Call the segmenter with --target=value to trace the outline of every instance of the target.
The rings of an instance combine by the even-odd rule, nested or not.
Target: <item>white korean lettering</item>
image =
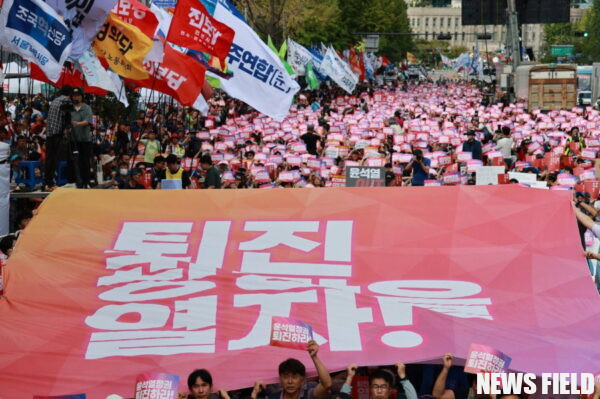
[[[195,8],[191,7],[188,15],[189,19],[189,24],[194,27],[200,29],[201,29],[203,25],[206,18],[204,14],[199,10]]]
[[[177,280],[183,278],[183,269],[173,269],[158,273],[152,274],[143,274],[142,267],[137,267],[129,270],[118,270],[113,275],[100,277],[98,280],[97,286],[104,286],[132,282],[154,280],[152,281]]]
[[[175,301],[175,311],[173,322],[173,328],[185,328],[188,330],[196,330],[212,326],[216,326],[217,302],[217,296],[213,295],[211,296],[193,298],[183,301]]]
[[[234,307],[239,308],[260,305],[260,312],[255,324],[250,332],[243,338],[229,341],[228,346],[228,350],[238,350],[263,346],[269,344],[271,321],[271,317],[276,316],[289,317],[291,312],[291,307],[293,303],[317,303],[317,294],[316,290],[308,290],[300,292],[290,292],[271,294],[242,294],[234,296]]]
[[[241,269],[242,273],[266,274],[283,275],[329,276],[344,277],[351,277],[352,269],[352,265],[341,265],[314,263],[284,262],[270,262],[270,253],[245,252],[243,255]]]
[[[99,298],[105,301],[122,302],[144,301],[171,298],[192,294],[211,289],[215,287],[215,283],[207,281],[202,281],[193,280],[189,281],[146,281],[131,283],[100,293]],[[154,288],[156,290],[147,291]]]
[[[294,235],[295,232],[318,232],[319,226],[319,221],[250,221],[245,223],[245,231],[264,231],[264,234],[252,240],[240,243],[239,249],[245,251],[256,251],[271,248],[281,244],[289,246],[289,247],[307,252],[311,251],[320,245],[320,243]]]
[[[197,258],[195,262],[189,264],[189,279],[200,279],[209,276],[215,275],[217,269],[221,269],[223,264],[231,223],[230,221],[208,221],[204,223],[204,228],[200,244],[199,243]]]
[[[330,351],[359,351],[363,349],[362,346],[359,324],[373,321],[372,309],[367,307],[361,308],[357,308],[355,294],[359,294],[361,290],[359,286],[346,286],[346,280],[330,279],[320,279],[320,285],[324,287],[330,287],[325,289],[326,310]]]
[[[328,221],[326,229],[325,250],[324,260],[328,261],[349,262],[351,261],[352,238],[352,231],[353,221]]]
[[[215,328],[198,331],[132,331],[110,332],[98,332],[91,335],[85,358],[90,359],[96,359],[114,356],[170,355],[186,353],[214,353],[216,332]]]
[[[98,329],[105,330],[133,330],[157,328],[161,328],[165,326],[170,314],[170,310],[168,306],[152,304],[128,303],[117,305],[107,305],[97,310],[94,315],[86,317],[85,322],[88,326]],[[139,315],[139,320],[136,322],[123,322],[118,320],[124,315],[133,313]]]

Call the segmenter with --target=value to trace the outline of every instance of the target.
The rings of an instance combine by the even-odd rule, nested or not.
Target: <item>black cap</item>
[[[466,133],[466,135],[475,135],[475,131],[473,130],[468,130]]]
[[[81,88],[77,87],[72,89],[72,94],[71,94],[72,96],[77,95],[82,95],[83,97],[83,90]]]

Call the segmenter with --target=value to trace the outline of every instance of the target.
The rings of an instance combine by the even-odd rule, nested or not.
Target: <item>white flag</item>
[[[127,98],[126,91],[123,81],[119,75],[111,71],[106,71],[111,81],[114,88],[112,91],[116,97],[125,107],[129,107],[129,103]]]
[[[301,45],[294,41],[288,38],[287,62],[293,67],[297,74],[297,75],[301,76],[305,74],[305,69],[306,65],[313,60],[313,55],[305,48]]]
[[[343,60],[342,61],[332,48],[328,48],[325,54],[321,67],[333,81],[350,94],[352,93],[359,79],[350,69]]]
[[[118,76],[112,72],[106,71],[98,59],[96,55],[92,50],[88,49],[79,59],[78,61],[84,76],[88,85],[93,87],[97,87],[105,90],[114,93],[118,100],[124,104],[127,108],[128,103],[125,91],[122,83]]]
[[[293,97],[300,89],[298,83],[290,77],[279,58],[259,37],[250,27],[219,2],[216,6],[214,16],[219,21],[226,24],[235,31],[235,37],[228,56],[228,66],[234,75],[229,80],[220,78],[221,86],[226,93],[235,98],[242,100],[260,112],[271,117],[276,120],[282,121],[288,113]]]
[[[289,112],[293,97],[300,89],[298,83],[290,77],[278,56],[268,47],[248,25],[219,2],[216,7],[214,17],[228,26],[236,32],[228,57],[228,67],[233,73],[233,77],[229,79],[220,79],[223,90],[231,96],[241,100],[258,111],[278,121],[282,121]]]
[[[62,21],[57,12],[41,0],[5,0],[0,13],[0,43],[4,49],[17,54],[25,59],[38,65],[51,81],[56,82],[60,77],[64,63],[70,55],[72,50],[72,38],[69,29]]]
[[[77,59],[89,48],[92,41],[99,31],[113,8],[116,4],[118,0],[46,0],[46,3],[64,17],[66,25],[70,27],[72,31],[73,41],[72,58]]]

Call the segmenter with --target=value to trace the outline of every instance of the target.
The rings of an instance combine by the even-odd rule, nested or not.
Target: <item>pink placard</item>
[[[165,373],[142,373],[136,378],[135,395],[135,399],[155,398],[168,399],[177,399],[178,394],[179,376]]]
[[[312,327],[306,323],[296,319],[274,316],[272,319],[270,339],[270,345],[275,346],[293,349],[306,350],[307,346],[307,343],[313,339]]]
[[[508,371],[508,367],[511,361],[510,357],[498,350],[489,346],[477,344],[471,344],[468,355],[467,354],[464,371],[467,373],[476,374],[480,372],[505,373]]]

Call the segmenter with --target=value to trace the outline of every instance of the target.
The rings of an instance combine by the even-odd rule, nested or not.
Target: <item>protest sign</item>
[[[348,166],[346,169],[346,187],[372,187],[385,186],[385,168],[381,167]]]
[[[489,346],[477,344],[471,344],[466,360],[464,371],[468,373],[476,374],[480,372],[486,372],[499,373],[508,371],[508,367],[511,361],[511,358],[503,353]]]
[[[165,373],[144,373],[139,375],[136,380],[135,393],[135,399],[159,398],[162,399],[177,399],[178,395],[179,376]]]
[[[299,320],[285,317],[279,317],[275,316],[272,319],[270,345],[275,346],[293,349],[306,350],[307,346],[307,343],[313,339],[313,334],[311,326]]]
[[[476,170],[476,185],[498,185],[498,174],[504,174],[506,168],[502,166],[479,166]]]
[[[179,190],[183,188],[182,185],[182,180],[180,179],[163,179],[161,182],[161,189],[168,190]]]

